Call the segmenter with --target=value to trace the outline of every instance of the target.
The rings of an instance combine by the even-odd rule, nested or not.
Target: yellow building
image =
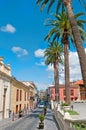
[[[29,105],[28,96],[29,98],[29,90],[28,86],[19,81],[14,78],[12,78],[12,82],[11,95],[11,109],[10,107],[12,114],[13,112],[17,114],[19,113],[19,111],[23,110],[28,109]]]
[[[35,90],[34,92],[35,88],[34,89],[35,85],[33,82],[27,81],[23,81],[24,84],[28,86],[29,90],[28,96],[29,104],[29,110],[32,110],[34,107],[34,102],[35,94]]]

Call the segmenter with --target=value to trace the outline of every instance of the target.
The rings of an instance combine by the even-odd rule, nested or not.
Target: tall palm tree
[[[48,65],[50,64],[53,65],[54,71],[54,77],[55,91],[55,99],[58,103],[59,101],[59,80],[58,67],[58,63],[61,63],[62,65],[62,59],[63,47],[60,43],[59,45],[55,40],[54,42],[49,44],[49,47],[45,50],[44,55],[45,59],[46,57],[45,64]]]
[[[78,55],[81,68],[82,75],[85,86],[86,88],[86,56],[84,48],[82,44],[82,41],[81,36],[79,30],[77,26],[77,23],[75,19],[72,7],[72,1],[74,0],[37,0],[36,4],[37,2],[37,4],[41,4],[41,10],[48,4],[49,4],[48,7],[48,11],[49,11],[52,5],[56,2],[57,2],[56,9],[58,13],[58,11],[62,5],[63,8],[65,6],[67,10],[70,22],[71,25],[74,38],[75,44],[77,51]],[[85,5],[86,5],[85,0],[79,0],[79,2],[83,2],[84,4]]]
[[[70,78],[69,73],[69,54],[68,50],[69,46],[69,36],[72,42],[74,41],[72,34],[71,26],[69,21],[68,16],[66,12],[62,12],[62,13],[57,14],[59,15],[54,15],[56,19],[57,20],[48,19],[47,24],[49,26],[53,26],[53,27],[45,38],[45,41],[47,38],[49,42],[52,36],[54,38],[52,39],[53,41],[57,38],[58,41],[58,38],[62,38],[62,41],[64,45],[64,55],[65,71],[65,81],[66,97],[66,102],[69,103],[70,101],[70,87],[69,87],[70,85],[69,80],[70,82],[69,76]],[[75,17],[77,21],[78,26],[81,33],[81,34],[83,41],[85,37],[84,38],[84,34],[86,37],[86,34],[83,29],[83,23],[86,22],[86,21],[82,20],[78,20],[78,17],[82,15],[84,13],[79,13],[75,15]]]

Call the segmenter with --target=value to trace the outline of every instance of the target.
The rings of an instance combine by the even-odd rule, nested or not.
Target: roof
[[[70,88],[72,88],[73,86],[73,88],[78,86],[78,84],[70,84]],[[61,88],[65,88],[65,84],[59,84],[60,89]],[[51,89],[55,88],[53,84],[52,87],[49,87],[47,88]]]
[[[77,83],[77,85],[82,84],[83,86],[83,83],[84,85],[83,80],[78,80],[74,82],[72,82],[72,85],[76,85]]]

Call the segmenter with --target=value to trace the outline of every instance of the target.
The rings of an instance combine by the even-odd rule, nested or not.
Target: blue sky
[[[44,51],[47,46],[47,42],[44,42],[44,38],[48,32],[49,30],[49,28],[44,26],[44,23],[45,19],[49,17],[49,14],[46,13],[46,9],[44,9],[41,13],[39,8],[40,7],[36,5],[36,0],[30,0],[32,1],[24,0],[1,0],[0,3],[0,56],[4,56],[4,62],[6,66],[9,62],[11,65],[12,74],[15,78],[16,77],[17,80],[32,81],[36,84],[38,89],[43,89],[47,88],[49,84],[52,84],[53,80],[53,70],[52,66],[45,66],[44,61],[43,54],[44,56]],[[70,56],[73,61],[70,67],[71,75],[71,80],[76,80],[81,78],[80,70],[78,61],[78,57],[77,60],[77,66],[73,73],[73,70],[74,64],[76,60],[76,58],[74,62],[73,56],[77,56],[76,52],[71,52],[74,51],[73,48],[72,48],[70,52]],[[61,78],[60,79],[61,83],[64,79],[63,72],[61,72],[60,75]],[[76,8],[76,12],[78,12],[77,4],[74,4],[75,8]],[[78,74],[77,72],[77,68],[79,69]],[[73,78],[76,73],[75,79]],[[83,10],[82,7],[81,10]]]

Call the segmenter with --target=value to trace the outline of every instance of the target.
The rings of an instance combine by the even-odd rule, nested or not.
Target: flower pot
[[[39,123],[39,129],[44,129],[44,123]]]

